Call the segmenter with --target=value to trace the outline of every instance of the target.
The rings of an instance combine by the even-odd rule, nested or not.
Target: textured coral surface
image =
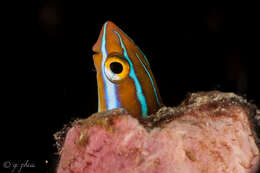
[[[155,115],[151,115],[149,119],[145,120],[139,120],[127,114],[124,110],[120,109],[95,114],[87,119],[75,122],[68,132],[63,146],[61,150],[61,156],[58,168],[58,173],[115,173],[119,172],[130,173],[157,173],[200,173],[252,173],[257,172],[259,165],[259,150],[256,144],[258,139],[253,129],[252,117],[256,113],[256,109],[240,97],[230,93],[215,92],[201,93],[193,94],[178,107],[174,108],[161,108]]]

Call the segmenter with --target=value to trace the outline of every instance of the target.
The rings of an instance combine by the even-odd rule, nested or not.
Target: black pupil
[[[112,72],[116,74],[119,74],[123,71],[123,67],[121,63],[117,62],[113,62],[110,64],[110,68]]]

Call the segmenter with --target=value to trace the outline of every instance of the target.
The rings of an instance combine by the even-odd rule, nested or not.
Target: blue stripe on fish
[[[137,97],[141,106],[141,110],[142,114],[143,117],[147,117],[148,114],[146,100],[142,90],[142,88],[138,79],[135,73],[135,71],[133,67],[133,65],[129,57],[128,58],[128,54],[124,44],[120,35],[116,30],[112,31],[118,36],[121,46],[122,47],[124,51],[124,55],[125,57],[128,61],[130,66],[130,72],[129,74],[130,76],[133,80],[135,84]]]
[[[151,83],[153,87],[154,93],[156,97],[157,102],[160,106],[161,104],[159,100],[155,86],[152,78],[149,72],[146,67],[143,63],[142,61],[136,52],[135,52],[137,57],[143,66],[146,72],[150,79]]]
[[[102,74],[102,77],[104,81],[104,85],[106,102],[106,109],[110,109],[117,108],[119,104],[118,102],[116,90],[116,86],[106,78],[103,67],[104,67],[105,62],[107,58],[106,41],[106,31],[107,23],[105,23],[103,32],[101,48],[103,58],[102,59],[102,66],[101,70]],[[99,104],[99,111],[100,109],[100,102]]]

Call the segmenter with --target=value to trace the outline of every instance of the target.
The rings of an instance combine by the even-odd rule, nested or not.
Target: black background
[[[12,17],[5,26],[7,30],[4,34],[7,38],[4,49],[2,68],[2,96],[4,102],[2,112],[2,137],[5,151],[2,157],[4,161],[23,162],[27,160],[36,164],[36,169],[26,169],[26,171],[39,172],[54,172],[57,158],[54,153],[57,151],[54,144],[53,134],[59,130],[67,123],[76,118],[85,118],[97,111],[97,93],[96,74],[92,58],[92,48],[98,37],[103,24],[108,20],[112,21],[131,37],[147,56],[158,85],[164,104],[168,106],[177,106],[189,92],[216,90],[238,93],[259,106],[260,102],[259,83],[259,67],[257,59],[259,59],[258,36],[258,11],[252,8],[226,8],[199,7],[173,4],[160,4],[156,2],[142,5],[138,3],[127,4],[112,2],[105,4],[103,2],[91,3],[84,1],[43,0],[26,4],[26,8],[20,7],[6,14]]]

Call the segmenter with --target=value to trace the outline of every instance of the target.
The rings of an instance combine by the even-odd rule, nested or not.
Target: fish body
[[[143,53],[127,35],[112,22],[108,21],[103,26],[97,42],[93,47],[93,51],[97,54],[92,55],[97,73],[98,94],[99,106],[99,111],[103,111],[118,108],[124,108],[133,116],[145,118],[149,115],[157,111],[162,105],[162,103],[158,88],[146,57]]]

